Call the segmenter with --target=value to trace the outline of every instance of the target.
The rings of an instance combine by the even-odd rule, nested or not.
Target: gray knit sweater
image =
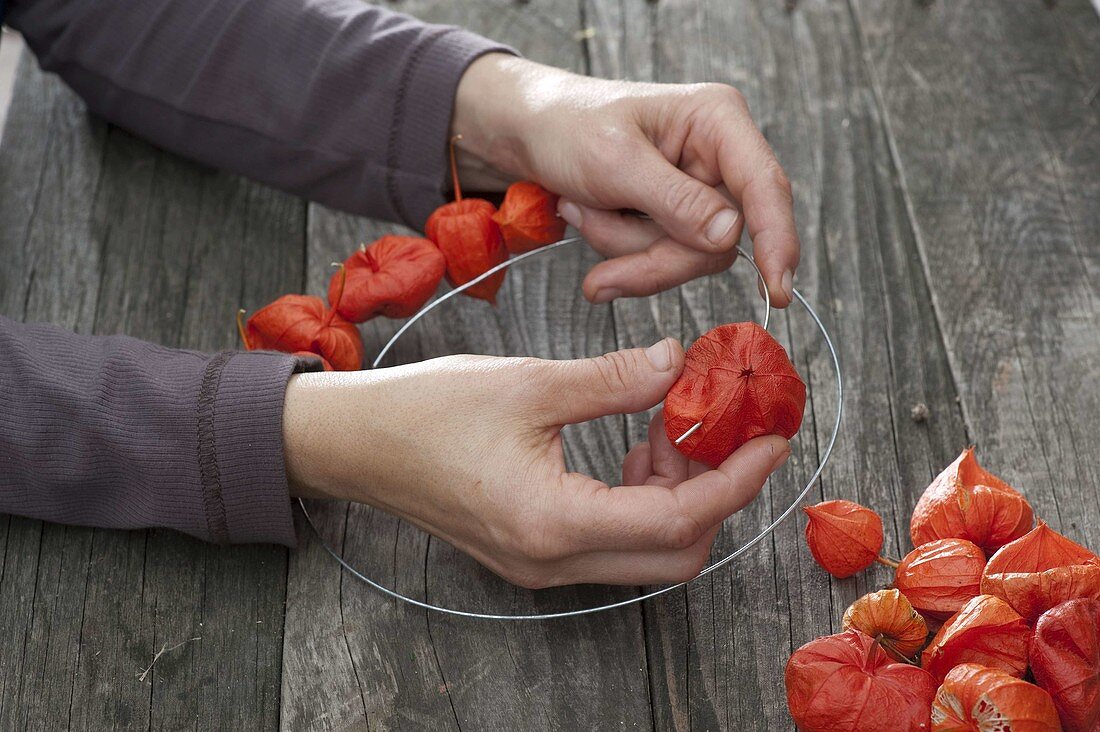
[[[509,49],[457,28],[433,25],[355,0],[7,0],[5,22],[21,32],[44,68],[58,73],[85,101],[91,111],[169,150],[354,213],[400,221],[418,228],[443,198],[447,138],[456,84],[469,63],[484,52]],[[0,511],[54,521],[108,527],[168,527],[217,542],[295,542],[282,445],[282,411],[286,382],[295,369],[309,368],[292,357],[265,353],[208,354],[169,349],[123,336],[83,337],[49,325],[25,325],[0,316],[0,351],[6,358],[0,373]]]

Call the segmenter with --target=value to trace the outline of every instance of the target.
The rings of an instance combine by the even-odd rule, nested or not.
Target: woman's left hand
[[[589,271],[583,286],[586,297],[599,304],[618,297],[647,295],[731,266],[744,224],[748,225],[754,251],[774,305],[783,308],[792,301],[793,274],[799,260],[800,244],[794,222],[791,185],[736,89],[720,84],[659,84],[613,81],[586,77],[503,54],[489,54],[472,63],[457,90],[453,130],[460,135],[460,171],[469,186],[488,185],[511,179],[530,179],[563,196],[558,210],[606,260]],[[623,208],[645,212],[651,221],[621,212]]]

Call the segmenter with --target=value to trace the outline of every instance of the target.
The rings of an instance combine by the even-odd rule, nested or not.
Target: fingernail
[[[784,443],[781,454],[776,458],[770,470],[773,472],[786,463],[791,454],[789,443]]]
[[[672,360],[671,339],[666,338],[651,346],[645,350],[645,355],[656,370],[661,372],[668,371],[672,366]]]
[[[714,215],[707,226],[706,235],[711,244],[717,246],[721,246],[725,244],[737,221],[738,215],[736,211],[732,209],[723,209]]]
[[[793,272],[787,269],[782,275],[781,284],[781,288],[790,302],[794,300],[793,289]]]
[[[614,288],[604,288],[597,291],[592,301],[595,304],[601,304],[609,302],[621,296],[622,294],[621,290]]]
[[[574,228],[579,230],[582,224],[582,214],[580,209],[576,204],[569,202],[564,202],[559,207],[559,214],[568,224]]]

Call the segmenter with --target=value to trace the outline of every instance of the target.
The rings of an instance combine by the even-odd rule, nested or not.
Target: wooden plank
[[[945,357],[899,189],[889,168],[889,153],[850,19],[842,3],[805,3],[791,15],[776,3],[698,3],[590,2],[589,18],[600,19],[590,53],[600,73],[664,81],[721,81],[739,87],[793,182],[804,253],[796,284],[822,313],[840,348],[848,396],[844,430],[819,495],[855,499],[880,509],[888,526],[887,551],[899,551],[907,542],[907,516],[921,488],[965,441]],[[831,581],[814,565],[804,546],[801,517],[782,526],[771,541],[728,568],[692,584],[685,593],[649,604],[646,614],[656,728],[776,729],[788,727],[781,670],[793,647],[836,628],[843,609],[854,597],[889,581],[885,569],[846,581]],[[786,343],[811,389],[806,423],[794,446],[794,457],[771,484],[765,497],[727,524],[716,544],[716,556],[731,550],[787,506],[816,463],[836,410],[831,368],[815,327],[797,310],[793,316],[778,315],[773,332]],[[652,335],[677,333],[686,343],[716,323],[758,316],[751,278],[735,266],[730,274],[684,286],[681,298],[615,305],[618,331]],[[907,412],[919,400],[931,405],[933,420],[915,424]]]
[[[291,559],[284,658],[283,726],[336,728],[366,720],[372,728],[430,727],[574,729],[580,727],[651,726],[640,614],[636,609],[575,622],[519,625],[455,620],[397,605],[349,576],[341,574],[308,533],[301,533],[302,547]],[[579,282],[596,257],[580,248],[511,272],[495,310],[465,297],[403,341],[395,361],[406,362],[452,353],[527,354],[558,358],[597,354],[616,348],[609,307],[592,308],[580,298]],[[314,509],[329,541],[341,547],[349,561],[407,594],[461,607],[493,611],[534,612],[627,596],[628,589],[585,588],[535,593],[519,592],[448,546],[384,514],[366,508],[317,505]],[[446,3],[421,0],[398,8],[430,21],[458,24],[513,45],[529,57],[568,68],[581,69],[583,49],[573,35],[583,23],[575,3]],[[358,242],[400,229],[392,224],[373,223],[313,206],[310,215],[310,283],[313,291],[323,292],[332,261],[344,258]],[[620,418],[573,430],[567,439],[568,460],[577,468],[614,480],[625,448]],[[364,326],[368,355],[380,348],[399,323],[376,321]]]
[[[969,432],[985,462],[1027,493],[1042,518],[1093,548],[1100,548],[1100,455],[1095,438],[1100,422],[1100,335],[1100,249],[1100,175],[1097,86],[1100,67],[1100,21],[1085,0],[1051,3],[940,3],[926,7],[859,0],[854,5],[877,93],[888,113],[892,147],[947,346]]]
[[[106,127],[87,118],[77,100],[57,83],[45,83],[27,54],[23,54],[0,155],[0,257],[6,264],[0,271],[0,313],[17,319],[48,320],[85,332],[91,332],[98,294],[99,246],[89,234],[93,225],[90,208],[79,204],[93,199],[101,174],[101,159],[106,139]],[[78,656],[84,589],[92,531],[54,526],[22,518],[3,517],[3,568],[0,577],[0,639],[9,652],[0,657],[0,727],[11,728],[38,725],[55,728],[66,724]]]
[[[14,210],[1,251],[12,252],[19,267],[5,271],[5,303],[28,303],[19,317],[57,322],[92,333],[123,332],[165,344],[210,350],[235,346],[233,316],[238,305],[262,301],[302,285],[305,209],[296,199],[189,164],[89,119],[73,95],[26,63],[23,69],[2,154],[16,159],[6,170],[41,172],[32,205]],[[4,558],[20,565],[4,573],[0,601],[28,605],[26,612],[13,608],[12,618],[28,617],[25,630],[15,621],[4,628],[7,648],[22,648],[21,666],[12,665],[20,680],[2,710],[5,720],[51,728],[74,726],[269,728],[277,726],[286,551],[275,547],[216,548],[170,532],[120,532],[60,527],[12,520],[8,540],[13,549],[28,541],[13,531],[26,525],[38,535],[39,551]],[[41,129],[46,109],[51,110],[46,145],[12,146],[25,131]],[[17,571],[32,560],[38,572]],[[44,95],[53,100],[48,107],[37,101]],[[168,649],[146,673],[160,649]]]

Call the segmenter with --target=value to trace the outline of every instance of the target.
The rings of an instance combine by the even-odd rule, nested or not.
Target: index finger
[[[764,137],[745,113],[746,117],[734,134],[724,134],[714,141],[718,164],[724,184],[740,203],[753,244],[754,257],[764,276],[774,306],[785,307],[793,300],[793,275],[800,258],[800,242],[794,220],[792,187],[789,180]]]

